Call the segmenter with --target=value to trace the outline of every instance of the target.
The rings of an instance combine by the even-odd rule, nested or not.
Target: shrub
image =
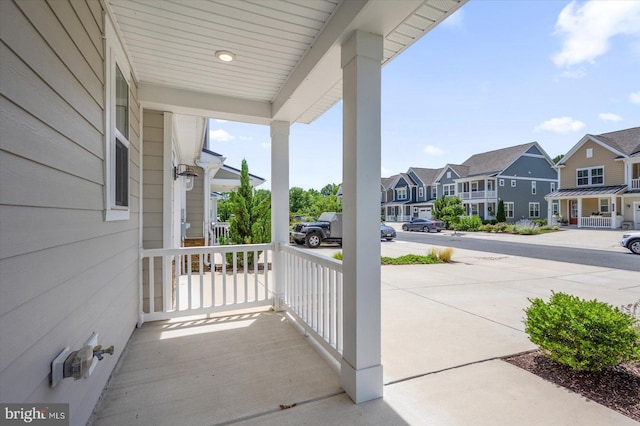
[[[520,219],[514,226],[514,231],[521,235],[532,235],[540,233],[540,229],[538,225],[532,221],[525,219]]]
[[[455,230],[466,231],[479,231],[482,225],[482,221],[479,216],[475,215],[469,216],[460,216],[457,223],[455,225]]]
[[[341,251],[336,253],[332,256],[332,257],[337,260],[343,261],[343,252]]]
[[[547,225],[547,220],[545,219],[534,219],[533,222],[539,226],[542,227]]]
[[[525,310],[525,331],[533,343],[538,345],[549,358],[566,365],[575,370],[598,371],[607,366],[613,366],[627,362],[640,360],[640,332],[633,326],[638,322],[633,317],[605,303],[595,300],[589,301],[563,293],[553,293],[548,304],[539,298],[529,299],[531,306]]]
[[[501,233],[502,232],[508,232],[507,229],[508,228],[511,226],[506,223],[507,222],[500,222],[496,224],[494,228],[495,232]]]
[[[500,200],[498,204],[496,216],[496,220],[499,222],[505,222],[506,220],[506,214],[504,206],[504,201]]]
[[[454,249],[450,247],[448,247],[444,249],[438,249],[436,253],[437,253],[437,258],[441,261],[445,263],[449,263],[451,262],[451,258],[454,251]]]
[[[484,224],[480,229],[480,231],[489,232],[489,233],[494,232],[496,232],[496,226],[492,225],[494,224],[486,223],[488,224]]]
[[[381,257],[381,265],[400,265],[423,264],[429,264],[442,263],[437,257],[434,257],[430,254],[426,256],[417,255],[413,254],[408,254],[396,258],[386,257]]]

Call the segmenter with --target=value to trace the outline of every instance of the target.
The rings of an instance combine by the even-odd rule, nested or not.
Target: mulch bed
[[[546,357],[538,350],[505,358],[506,361],[538,376],[550,382],[568,389],[618,412],[640,422],[640,363],[634,363],[605,368],[600,372],[579,372]]]

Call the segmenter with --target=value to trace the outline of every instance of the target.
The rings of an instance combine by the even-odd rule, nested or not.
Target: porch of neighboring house
[[[411,206],[407,204],[388,204],[385,208],[385,220],[392,222],[406,222],[412,220]]]
[[[637,197],[640,202],[640,198],[629,192],[627,185],[618,185],[616,186],[608,186],[584,188],[576,188],[560,189],[546,196],[549,210],[548,214],[553,223],[558,223],[582,228],[601,229],[619,229],[629,222],[633,226],[635,203]]]

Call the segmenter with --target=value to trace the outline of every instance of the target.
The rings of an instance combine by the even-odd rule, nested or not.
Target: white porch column
[[[612,195],[610,200],[611,206],[611,229],[616,229],[616,219],[617,213],[616,196]]]
[[[582,198],[578,198],[577,201],[577,227],[580,228],[581,228],[582,208]]]
[[[381,296],[379,219],[378,215],[381,156],[381,62],[383,55],[383,38],[379,35],[357,31],[342,45],[343,95],[343,249],[344,306],[343,336],[344,346],[341,367],[341,385],[354,402],[359,403],[381,397],[383,393],[383,372],[381,362]]]
[[[285,245],[289,243],[289,142],[290,122],[275,121],[271,125],[271,230],[272,242],[275,247],[273,254],[272,264],[274,292],[274,310],[281,311],[284,295],[284,265],[279,248],[280,245]]]

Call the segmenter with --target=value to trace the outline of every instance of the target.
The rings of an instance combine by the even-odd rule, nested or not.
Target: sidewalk
[[[619,243],[623,234],[633,231],[581,229],[566,227],[561,227],[559,231],[535,235],[519,235],[504,233],[470,232],[457,232],[456,235],[465,238],[472,238],[502,241],[521,242],[530,244],[547,245],[565,247],[569,247],[626,252],[628,250],[620,246]],[[402,233],[402,223],[397,223],[387,222],[386,224],[394,228],[397,232]],[[454,231],[446,230],[436,234],[445,238],[454,234]]]

